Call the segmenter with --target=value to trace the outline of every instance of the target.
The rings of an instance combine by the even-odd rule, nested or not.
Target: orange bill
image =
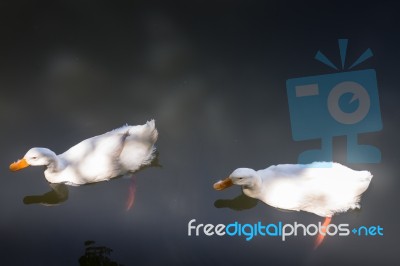
[[[21,159],[16,162],[12,163],[9,167],[9,168],[11,171],[15,171],[20,170],[29,166],[28,162],[23,158],[24,159]]]
[[[213,188],[216,190],[222,190],[229,187],[233,185],[232,181],[229,177],[222,180],[221,180],[217,182],[213,185]]]

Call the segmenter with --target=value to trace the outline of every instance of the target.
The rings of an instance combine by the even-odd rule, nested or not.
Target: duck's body
[[[49,149],[43,148],[32,148],[19,162],[15,163],[10,166],[10,170],[18,170],[30,165],[46,165],[45,177],[49,183],[64,183],[70,185],[79,185],[109,180],[109,179],[136,171],[142,166],[149,164],[154,157],[155,148],[154,145],[158,136],[154,120],[152,120],[143,125],[135,126],[125,126],[98,136],[93,137],[85,140],[72,147],[64,153],[57,155]]]
[[[330,217],[336,213],[342,212],[360,207],[359,202],[361,194],[366,191],[372,178],[370,171],[356,171],[349,168],[338,163],[315,163],[307,165],[283,164],[269,167],[263,170],[256,171],[246,168],[240,168],[234,171],[226,180],[218,182],[213,187],[219,190],[224,188],[225,184],[233,183],[242,186],[243,191],[246,195],[260,200],[271,206],[282,209],[297,211],[307,211],[323,217]]]

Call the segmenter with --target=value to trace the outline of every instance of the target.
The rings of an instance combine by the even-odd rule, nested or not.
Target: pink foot
[[[328,225],[329,225],[331,221],[331,217],[326,217],[322,226],[321,227],[322,235],[321,232],[320,232],[315,242],[314,246],[314,250],[316,250],[322,243],[326,234],[326,230]]]

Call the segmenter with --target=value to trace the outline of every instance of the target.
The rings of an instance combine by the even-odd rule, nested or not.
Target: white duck
[[[326,218],[324,224],[325,227],[329,224],[332,216],[336,213],[344,212],[350,209],[360,208],[359,202],[362,193],[366,191],[370,183],[372,176],[369,171],[356,171],[337,163],[315,162],[307,165],[293,164],[284,164],[271,166],[263,170],[256,171],[248,168],[238,168],[227,178],[214,184],[214,189],[221,190],[226,188],[234,184],[242,186],[243,192],[247,196],[258,199],[273,207],[287,210],[298,211],[307,211]],[[323,237],[317,240],[316,247],[322,242]]]
[[[158,135],[154,120],[152,120],[143,125],[133,126],[127,125],[104,134],[87,139],[79,143],[60,155],[57,155],[49,149],[45,148],[33,148],[28,151],[22,159],[10,165],[10,171],[16,171],[22,169],[30,165],[35,166],[45,166],[46,168],[44,172],[46,180],[51,183],[64,183],[70,185],[79,185],[109,180],[109,179],[136,171],[142,166],[150,164],[154,157],[155,149],[154,145],[157,139]]]

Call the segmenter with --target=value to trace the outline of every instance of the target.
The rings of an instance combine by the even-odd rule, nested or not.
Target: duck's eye
[[[34,156],[34,157],[31,158],[35,160],[38,158]]]

